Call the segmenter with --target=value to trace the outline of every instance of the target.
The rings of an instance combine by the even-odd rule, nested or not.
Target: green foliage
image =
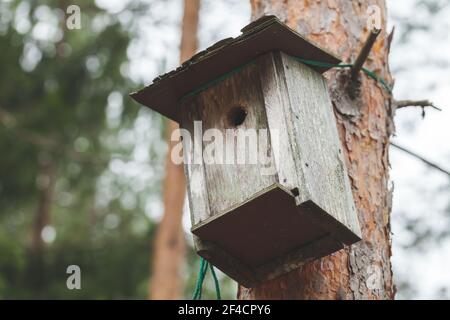
[[[396,0],[387,1],[391,24],[396,26],[390,55],[391,67],[397,79],[394,92],[397,99],[416,99],[424,97],[443,107],[443,112],[437,113],[427,112],[425,119],[421,119],[419,111],[397,112],[396,119],[396,141],[413,142],[415,151],[445,167],[448,162],[445,152],[445,143],[440,143],[439,137],[442,126],[436,118],[446,119],[447,115],[445,109],[448,98],[448,74],[450,63],[448,52],[448,25],[448,16],[450,12],[450,0],[415,0],[402,5]],[[444,277],[447,258],[445,254],[448,250],[450,231],[449,180],[433,168],[424,166],[423,172],[412,168],[403,160],[397,160],[392,163],[395,184],[394,197],[394,209],[392,213],[394,277],[397,288],[397,299],[427,299],[431,298],[448,299],[450,291],[448,282]],[[408,180],[401,178],[396,181],[396,171],[413,173]],[[430,148],[444,152],[442,158],[438,157],[439,152],[430,153]],[[426,140],[429,147],[425,149],[419,137]],[[432,260],[435,255],[440,257],[439,264]],[[425,129],[425,125],[431,123],[432,127]],[[404,201],[409,198],[414,201]]]
[[[124,70],[128,61],[127,50],[132,37],[131,26],[119,21],[120,14],[112,14],[95,6],[92,1],[78,1],[82,14],[82,30],[68,30],[65,25],[65,6],[58,1],[13,1],[1,4],[0,23],[0,63],[1,67],[0,112],[0,298],[145,298],[149,271],[150,243],[155,224],[145,215],[146,198],[159,193],[160,174],[156,174],[142,183],[139,192],[134,192],[135,183],[123,177],[126,166],[136,166],[132,153],[136,146],[135,140],[123,142],[121,136],[134,134],[136,119],[146,119],[157,129],[152,141],[161,141],[162,122],[160,118],[139,109],[128,97],[128,93],[140,85],[132,82]],[[67,290],[66,285],[66,267],[72,264],[80,265],[82,272],[82,290]],[[43,215],[48,233],[43,242],[43,249],[36,249],[36,240],[32,237],[38,214]],[[161,161],[158,150],[150,148],[148,166],[157,166]],[[143,8],[131,1],[124,12]],[[113,120],[120,125],[110,125],[112,107],[116,108]],[[118,162],[123,169],[113,171],[114,161]]]
[[[100,8],[92,0],[76,1],[81,10],[81,30],[68,30],[65,24],[65,11],[70,2],[51,0],[44,1],[14,0],[0,3],[0,287],[0,299],[48,299],[146,299],[155,224],[152,219],[160,210],[160,186],[164,168],[165,145],[162,138],[164,129],[162,118],[145,108],[141,108],[128,97],[128,93],[144,85],[133,81],[129,73],[130,49],[134,40],[142,41],[142,20],[145,26],[144,34],[154,26],[157,34],[171,24],[178,30],[178,22],[160,16],[151,18],[152,12],[161,12],[161,1],[123,1],[121,10],[110,11]],[[188,256],[185,297],[191,298],[196,278],[199,258],[190,250]],[[81,267],[81,290],[68,290],[66,268],[73,264]],[[176,53],[166,50],[163,55],[152,58],[153,72],[164,72],[166,60]],[[223,298],[233,298],[236,284],[221,274]],[[204,298],[215,298],[212,279],[205,279]],[[42,229],[39,241],[33,236]],[[44,220],[39,226],[39,216]]]

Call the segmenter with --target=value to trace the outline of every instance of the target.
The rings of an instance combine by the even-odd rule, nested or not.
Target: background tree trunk
[[[182,295],[183,281],[181,273],[181,268],[183,267],[185,255],[185,239],[182,224],[183,207],[186,191],[186,185],[183,166],[174,164],[170,159],[171,150],[176,142],[171,142],[170,138],[172,131],[178,128],[178,124],[174,121],[168,120],[166,124],[166,137],[169,147],[166,162],[166,175],[163,184],[163,198],[164,210],[163,217],[159,225],[154,244],[153,271],[150,282],[149,291],[149,299],[180,299]],[[183,62],[191,57],[197,51],[197,33],[199,16],[200,0],[184,0],[184,12],[182,26],[180,52],[180,61]]]
[[[40,290],[44,286],[46,277],[44,265],[44,256],[45,244],[42,236],[42,232],[45,227],[50,224],[51,216],[51,209],[54,193],[55,176],[56,172],[51,160],[41,160],[37,187],[38,191],[37,206],[33,221],[31,232],[31,240],[30,245],[28,270],[27,274],[29,283],[36,289]]]
[[[41,256],[44,245],[42,235],[42,231],[50,222],[50,217],[51,205],[53,200],[54,184],[55,180],[54,175],[54,167],[50,164],[46,164],[41,166],[41,170],[39,174],[39,178],[41,181],[38,187],[39,190],[38,203],[35,215],[32,232],[31,249],[32,253],[37,256]]]
[[[391,191],[388,187],[388,158],[389,138],[394,129],[392,117],[391,99],[386,91],[377,83],[363,75],[359,76],[362,83],[360,96],[352,100],[348,95],[347,90],[349,70],[332,70],[326,74],[328,84],[334,107],[339,134],[346,154],[346,161],[363,236],[363,241],[316,261],[306,264],[297,270],[252,289],[240,287],[238,293],[238,299],[392,299],[395,293],[392,276],[391,265],[390,227]],[[304,35],[310,40],[335,53],[345,61],[354,61],[368,34],[367,19],[367,9],[369,5],[377,5],[381,10],[382,32],[378,38],[366,63],[367,68],[374,70],[386,79],[391,80],[388,65],[388,37],[385,31],[386,23],[386,8],[384,0],[324,0],[320,1],[302,0],[251,0],[253,20],[265,14],[275,14],[292,28]]]

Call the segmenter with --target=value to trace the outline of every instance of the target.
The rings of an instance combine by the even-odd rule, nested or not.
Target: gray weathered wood
[[[323,77],[317,72],[284,53],[279,53],[275,59],[279,61],[277,71],[285,80],[286,87],[279,87],[287,91],[281,92],[281,96],[287,96],[290,104],[283,104],[284,108],[289,107],[287,113],[291,115],[291,120],[294,126],[293,131],[295,138],[292,143],[297,145],[298,152],[293,154],[297,167],[303,174],[303,181],[297,181],[308,190],[308,195],[313,202],[335,218],[339,222],[343,224],[357,236],[361,238],[361,234],[347,173],[345,166],[331,101]]]
[[[194,141],[194,136],[199,133],[194,132],[194,121],[201,119],[201,115],[197,114],[197,109],[192,108],[191,112],[186,112],[182,113],[180,127],[190,133],[190,137],[183,139],[183,153],[185,161],[185,174],[188,182],[187,185],[187,191],[191,216],[191,224],[194,225],[208,218],[210,214],[210,210],[204,169],[204,165],[202,161],[195,161],[195,158],[200,156],[196,153],[202,149],[201,141]],[[195,144],[200,143],[200,149]]]
[[[359,240],[361,236],[337,130],[333,110],[322,75],[283,53],[275,52],[263,55],[237,72],[183,102],[181,106],[181,126],[194,137],[194,120],[202,121],[203,134],[207,129],[215,129],[217,133],[223,133],[225,150],[233,151],[235,161],[239,155],[248,157],[255,152],[248,144],[236,145],[235,137],[239,130],[264,129],[270,132],[270,140],[265,148],[270,160],[268,164],[276,169],[272,174],[267,175],[263,164],[220,164],[207,162],[186,165],[186,171],[193,230],[197,252],[243,285],[252,286],[258,282],[271,279],[296,268],[306,261],[322,257]],[[230,122],[230,113],[237,107],[244,109],[246,113],[244,122],[236,126]],[[196,142],[204,152],[210,147],[211,141]],[[189,144],[185,142],[187,158],[193,157]],[[225,134],[226,129],[231,129],[233,140]]]
[[[202,119],[202,127],[204,132],[213,128],[225,134],[226,128],[233,135],[233,139],[224,139],[223,143],[225,150],[233,150],[235,157],[234,164],[205,164],[199,167],[204,168],[204,179],[201,188],[206,188],[209,206],[209,217],[218,214],[246,200],[254,194],[277,181],[277,175],[275,170],[273,175],[267,175],[260,173],[263,169],[260,164],[237,164],[238,155],[248,160],[250,156],[249,149],[258,147],[247,144],[243,145],[237,143],[236,136],[248,129],[268,129],[261,88],[259,84],[257,65],[253,64],[236,74],[227,78],[223,81],[199,94],[181,107],[185,110],[182,116],[187,119],[181,124],[193,134],[192,123],[191,119]],[[231,109],[237,107],[243,107],[247,113],[244,123],[236,128],[228,123],[228,116]],[[192,173],[197,175],[192,182],[197,186],[201,183],[196,179],[203,176],[193,169]],[[193,212],[195,225],[204,219],[203,215],[197,219],[197,213]],[[194,197],[203,197],[204,191],[200,194],[195,190],[191,190]],[[210,142],[203,142],[203,151],[207,148]],[[245,90],[241,89],[245,83]],[[268,147],[270,153],[270,141]],[[198,168],[194,164],[193,168]],[[197,199],[201,201],[206,199]]]
[[[290,190],[300,187],[298,183],[299,179],[298,174],[301,174],[294,161],[293,155],[298,153],[296,144],[291,144],[294,140],[293,131],[293,123],[289,108],[283,106],[289,106],[289,97],[285,94],[287,91],[285,85],[283,76],[279,76],[273,53],[269,53],[259,58],[257,62],[259,67],[259,71],[261,87],[264,98],[264,106],[267,117],[269,130],[271,131],[271,138],[275,140],[272,144],[274,159],[278,174],[279,183]],[[306,197],[306,190],[301,190],[301,195]]]

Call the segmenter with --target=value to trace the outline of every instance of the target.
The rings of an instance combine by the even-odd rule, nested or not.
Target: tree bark
[[[393,299],[395,294],[390,261],[391,252],[390,227],[391,191],[388,186],[389,176],[389,161],[388,157],[389,139],[394,129],[390,95],[378,83],[360,74],[361,87],[359,95],[353,99],[348,95],[349,70],[332,70],[325,74],[334,108],[339,134],[345,151],[346,161],[363,236],[363,241],[321,259],[305,264],[295,271],[251,289],[240,286],[238,292],[238,299]],[[386,6],[384,0],[324,0],[320,1],[304,0],[251,0],[252,20],[266,14],[274,14],[291,27],[322,47],[336,54],[346,62],[353,62],[368,35],[367,18],[366,12],[369,5],[377,5],[381,10],[382,32],[376,42],[365,65],[392,83],[388,66],[388,36],[385,31],[386,23]]]
[[[173,131],[178,128],[178,124],[174,121],[168,120],[166,123],[166,139],[169,146],[166,162],[166,175],[163,184],[163,200],[164,210],[163,217],[159,225],[155,240],[152,273],[149,289],[149,299],[180,299],[182,295],[183,281],[181,271],[184,263],[185,255],[185,239],[182,224],[183,207],[186,191],[186,185],[183,166],[174,164],[170,159],[171,150],[178,141],[171,141],[170,138]],[[191,57],[197,51],[197,33],[199,16],[200,0],[184,0],[184,12],[182,26],[180,52],[180,61],[183,62]]]

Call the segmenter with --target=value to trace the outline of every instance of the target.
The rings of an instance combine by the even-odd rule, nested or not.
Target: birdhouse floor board
[[[313,204],[308,202],[298,206],[294,196],[288,191],[278,184],[275,184],[256,194],[246,202],[223,213],[214,216],[194,227],[191,231],[202,241],[213,244],[215,248],[205,254],[209,259],[220,269],[244,285],[253,286],[255,280],[249,280],[248,276],[236,275],[229,271],[234,269],[226,264],[235,263],[240,264],[239,270],[247,269],[257,279],[261,280],[271,278],[296,268],[304,261],[318,258],[336,251],[343,247],[342,242],[334,237],[333,228],[339,228],[339,223],[320,225],[323,221],[328,222],[321,217],[325,212]],[[225,259],[216,255],[227,255]]]
[[[277,186],[264,193],[258,197],[226,213],[219,216],[203,226],[194,230],[193,233],[203,239],[216,243],[247,266],[254,267],[265,263],[278,256],[286,254],[295,248],[325,235],[326,231],[306,220],[304,215],[299,214],[296,209],[294,197]]]

